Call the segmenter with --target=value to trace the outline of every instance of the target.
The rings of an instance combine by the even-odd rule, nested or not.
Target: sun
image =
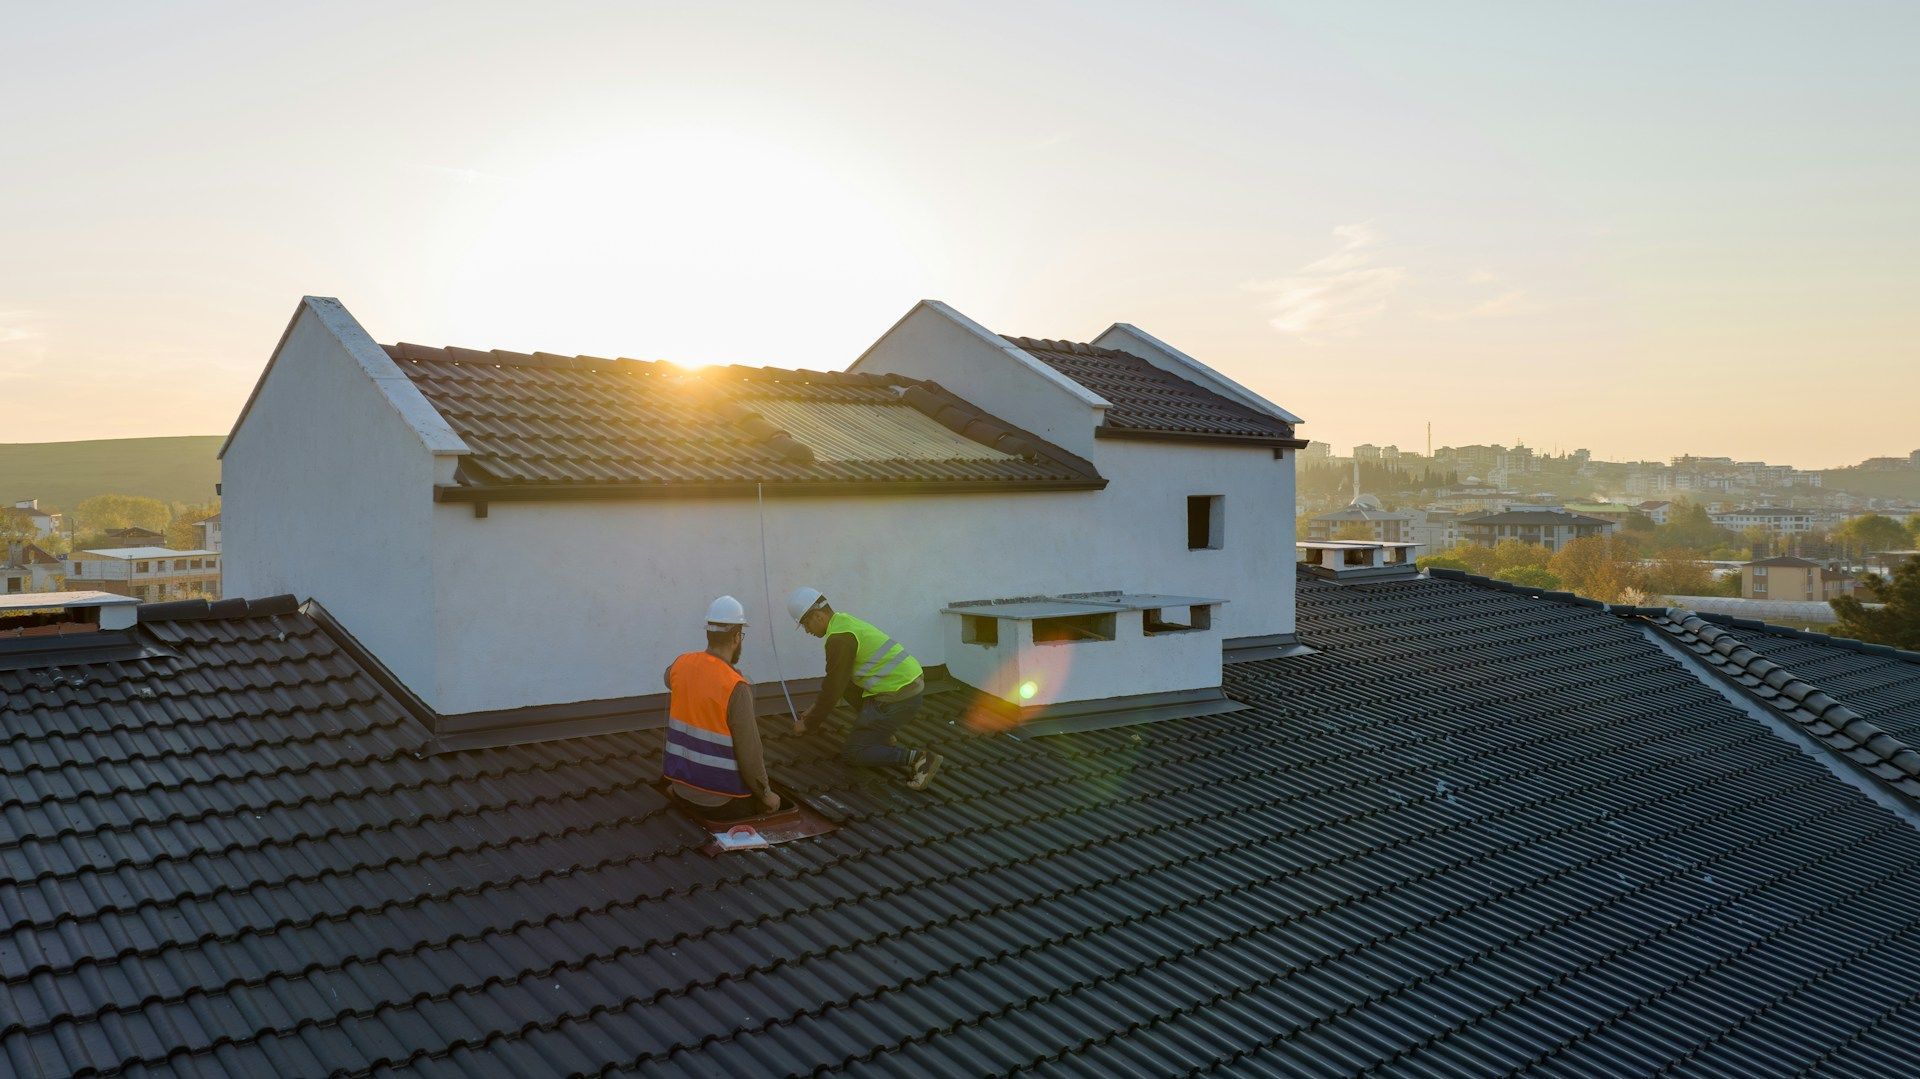
[[[892,294],[918,274],[918,262],[903,246],[894,213],[849,166],[829,163],[782,142],[707,130],[661,130],[593,143],[542,160],[521,174],[502,181],[477,219],[459,265],[454,321],[501,327],[516,342],[559,327],[567,346],[587,349],[600,340],[695,368],[714,362],[795,363],[786,357],[717,354],[724,342],[755,339],[781,343],[815,333],[831,339],[848,297]]]

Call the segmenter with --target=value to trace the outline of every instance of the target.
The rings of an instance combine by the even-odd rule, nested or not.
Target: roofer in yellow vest
[[[822,722],[843,697],[856,714],[843,746],[842,757],[850,764],[903,769],[910,788],[924,789],[943,759],[927,750],[904,748],[893,743],[897,731],[919,712],[924,684],[921,666],[905,649],[885,632],[853,616],[835,611],[818,590],[802,586],[789,595],[788,612],[809,634],[825,639],[826,675],[819,695],[806,715],[796,721],[796,735]]]
[[[710,820],[735,820],[777,811],[782,801],[769,785],[749,683],[737,669],[747,622],[743,606],[730,595],[717,598],[707,612],[707,650],[680,655],[664,675],[670,694],[668,729],[661,769],[671,795],[697,816]]]

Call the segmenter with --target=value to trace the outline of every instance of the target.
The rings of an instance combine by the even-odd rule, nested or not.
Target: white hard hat
[[[706,620],[709,628],[722,629],[734,626],[743,626],[748,623],[743,605],[731,595],[724,595],[715,599],[707,609]]]
[[[790,595],[787,602],[787,609],[796,623],[800,622],[812,608],[824,599],[823,594],[816,589],[804,585],[795,589]]]

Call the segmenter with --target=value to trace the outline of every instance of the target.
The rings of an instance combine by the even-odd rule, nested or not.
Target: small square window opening
[[[1187,497],[1187,530],[1189,550],[1220,549],[1224,546],[1224,495],[1196,495]]]

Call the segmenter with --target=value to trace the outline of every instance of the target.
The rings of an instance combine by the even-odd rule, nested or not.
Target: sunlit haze
[[[1914,251],[1920,244],[1920,80],[1911,56],[1920,16],[1914,4],[732,4],[11,4],[0,39],[0,442],[225,432],[302,294],[337,296],[380,341],[839,369],[920,298],[940,298],[1001,333],[1087,339],[1115,321],[1134,322],[1305,417],[1308,438],[1403,446],[1503,442],[1631,460],[1697,452],[1823,468],[1920,447]]]

